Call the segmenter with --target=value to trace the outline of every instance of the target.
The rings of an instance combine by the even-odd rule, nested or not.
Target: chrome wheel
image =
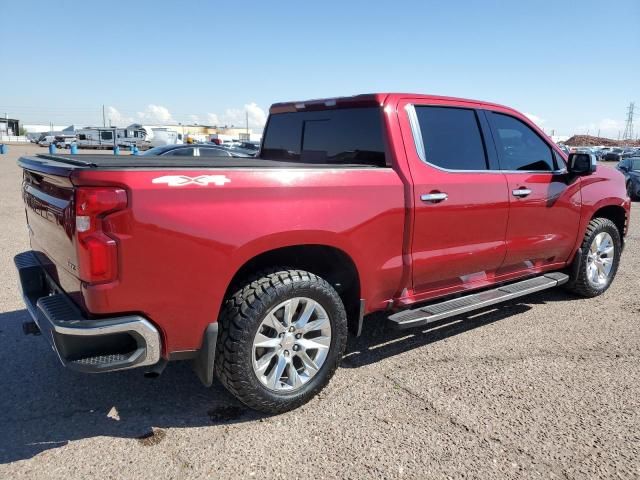
[[[587,256],[587,277],[590,284],[594,287],[601,288],[607,284],[610,278],[610,274],[613,266],[615,251],[614,243],[610,234],[606,232],[601,232],[595,236],[591,244],[589,252]]]
[[[295,297],[279,304],[268,313],[259,326],[253,342],[253,356],[252,361],[254,373],[263,385],[272,390],[279,391],[293,391],[300,388],[316,375],[326,360],[331,342],[331,324],[325,309],[317,302],[307,297]]]

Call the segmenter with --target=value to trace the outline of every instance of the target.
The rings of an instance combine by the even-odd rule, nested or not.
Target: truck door
[[[568,260],[574,249],[580,220],[581,203],[579,182],[569,179],[563,159],[546,140],[522,119],[517,118],[509,112],[487,111],[486,115],[492,129],[501,168],[504,172],[508,183],[510,210],[506,241],[506,256],[501,272],[506,274],[521,272],[536,272],[562,266]]]
[[[411,249],[413,290],[415,296],[424,298],[481,286],[492,281],[503,261],[506,251],[505,240],[509,208],[506,178],[498,169],[494,146],[485,141],[483,131],[488,132],[485,118],[474,109],[461,102],[433,101],[427,105],[408,101],[399,104],[400,122],[408,164],[413,184],[414,217]]]

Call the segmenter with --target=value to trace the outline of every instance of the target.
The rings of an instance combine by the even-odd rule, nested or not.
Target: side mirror
[[[629,170],[627,166],[623,164],[621,164],[617,166],[618,169],[625,172],[628,172]]]
[[[569,172],[575,175],[589,175],[595,172],[597,167],[597,161],[596,156],[592,154],[582,153],[570,153],[568,160],[568,168]]]

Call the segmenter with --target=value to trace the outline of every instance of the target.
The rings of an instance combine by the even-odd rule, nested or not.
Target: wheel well
[[[619,233],[622,241],[626,230],[626,221],[627,221],[625,209],[619,206],[613,205],[609,205],[601,208],[595,212],[592,218],[606,218],[610,220],[615,224],[618,229]]]
[[[248,279],[256,273],[277,266],[308,271],[321,277],[332,285],[342,299],[350,323],[358,320],[360,309],[360,283],[357,269],[351,257],[338,248],[321,245],[301,245],[280,248],[264,252],[246,262],[236,273],[230,283],[224,298],[223,303],[237,289],[244,285]]]

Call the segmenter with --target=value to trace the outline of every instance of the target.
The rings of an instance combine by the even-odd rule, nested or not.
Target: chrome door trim
[[[567,173],[567,168],[553,171],[513,170],[493,170],[489,169],[481,170],[463,170],[449,169],[435,165],[426,159],[425,149],[419,123],[415,109],[415,104],[408,103],[405,107],[406,112],[408,116],[414,141],[414,145],[418,156],[422,162],[438,170],[449,173],[467,173],[510,174],[542,174],[559,175]],[[444,106],[439,104],[420,104],[417,106]],[[458,107],[453,106],[449,108],[471,109],[472,108]]]

